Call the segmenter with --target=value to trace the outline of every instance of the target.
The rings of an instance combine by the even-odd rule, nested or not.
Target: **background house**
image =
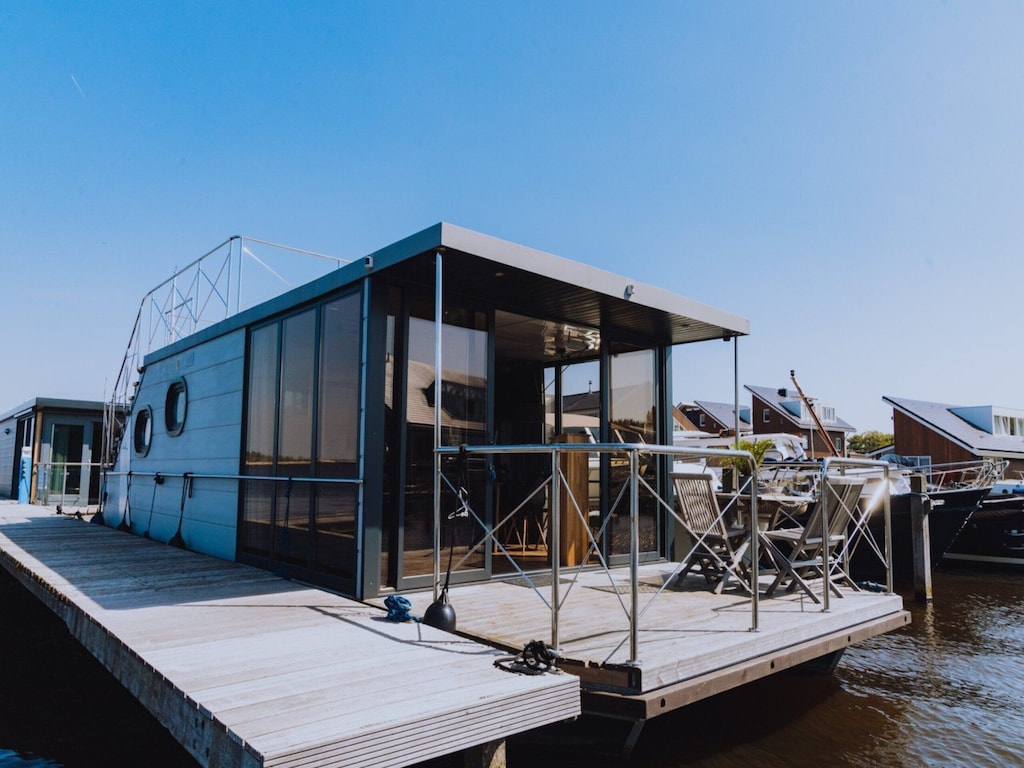
[[[678,407],[688,421],[701,431],[720,435],[734,436],[736,427],[735,408],[733,404],[699,400],[691,404],[681,403]],[[739,413],[739,429],[741,438],[752,433],[750,410],[749,406],[740,406]]]
[[[882,399],[893,407],[894,453],[905,456],[930,457],[927,463],[940,464],[987,459],[1008,460],[1009,465],[1005,475],[1009,477],[1019,477],[1024,470],[1024,410],[985,405],[979,406],[960,406],[887,396]]]
[[[795,388],[777,388],[743,385],[752,394],[751,423],[754,436],[770,433],[785,432],[802,436],[806,439],[808,457],[814,459],[831,456],[825,435],[835,447],[838,455],[847,456],[847,436],[857,431],[854,427],[838,417],[834,407],[812,401],[815,412],[824,429],[824,437],[813,416]]]

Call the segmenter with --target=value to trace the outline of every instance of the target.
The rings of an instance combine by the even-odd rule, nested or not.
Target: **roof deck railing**
[[[114,448],[119,444],[138,383],[143,358],[151,351],[171,344],[307,281],[347,264],[350,260],[243,236],[233,236],[186,265],[144,295],[138,309],[128,343],[112,392],[104,429],[104,463],[112,464]],[[300,265],[294,256],[312,257]]]

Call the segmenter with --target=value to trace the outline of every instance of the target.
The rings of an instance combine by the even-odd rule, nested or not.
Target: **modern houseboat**
[[[270,300],[169,340],[170,344],[138,356],[138,379],[128,389],[130,418],[107,484],[106,523],[117,526],[127,516],[131,530],[165,542],[179,535],[189,549],[294,575],[359,598],[432,585],[434,420],[439,414],[442,445],[544,444],[573,431],[573,422],[558,406],[579,381],[591,381],[599,406],[592,430],[602,442],[616,442],[615,429],[627,426],[650,444],[671,444],[672,358],[684,343],[731,338],[749,333],[748,320],[633,280],[447,224],[439,224]],[[534,455],[468,462],[464,479],[481,516],[491,520],[545,469]],[[649,507],[644,518],[646,556],[663,557],[670,551],[664,515]],[[506,566],[483,551],[456,574],[456,580],[488,580]],[[460,518],[452,534],[456,542],[469,540],[472,521]],[[200,301],[183,293],[184,276],[179,273],[177,294],[167,305]],[[441,382],[435,381],[435,346],[442,348]],[[437,313],[443,318],[440,344],[435,344]],[[155,335],[138,327],[132,338]],[[667,472],[653,482],[668,483]]]
[[[705,457],[722,449],[673,446],[673,371],[685,373],[688,343],[732,341],[750,333],[748,320],[659,288],[443,222],[250,307],[230,295],[244,257],[266,263],[269,244],[234,237],[149,294],[140,310],[107,420],[110,464],[101,519],[108,526],[322,587],[377,605],[398,592],[409,595],[412,610],[425,615],[453,595],[460,633],[513,652],[539,636],[562,654],[558,666],[580,677],[586,711],[638,722],[747,681],[822,658],[836,659],[848,645],[908,623],[899,595],[862,590],[843,574],[845,532],[814,554],[814,526],[790,550],[784,534],[770,546],[755,514],[757,483],[747,482],[746,520],[727,500],[708,524],[690,522],[684,487],[717,508]],[[856,501],[841,473],[858,462],[836,456],[820,465],[827,511],[857,539]],[[710,542],[728,516],[729,555]],[[212,321],[199,310],[211,306],[224,313]],[[732,450],[732,459],[753,462],[749,454]],[[772,601],[772,611],[758,612],[761,599]]]

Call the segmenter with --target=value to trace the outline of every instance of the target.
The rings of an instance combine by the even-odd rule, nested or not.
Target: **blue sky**
[[[443,219],[660,286],[751,319],[752,335],[740,341],[740,383],[784,387],[793,368],[803,387],[860,430],[892,428],[882,396],[1024,408],[1024,355],[1019,337],[1024,225],[1024,4],[1016,2],[765,2],[761,3],[621,2],[53,3],[0,1],[0,345],[0,412],[34,396],[101,399],[113,384],[141,297],[166,276],[236,233],[354,259]],[[718,342],[677,352],[675,400],[729,400],[732,395],[732,347]]]

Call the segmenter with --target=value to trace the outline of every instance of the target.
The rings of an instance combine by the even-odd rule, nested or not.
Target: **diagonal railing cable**
[[[648,495],[675,520],[681,520],[673,507],[640,472],[641,456],[662,455],[685,461],[738,459],[747,463],[754,479],[745,488],[749,494],[750,558],[753,565],[751,580],[755,586],[758,560],[756,473],[752,455],[745,451],[714,449],[691,449],[641,444],[558,444],[503,446],[441,446],[437,448],[439,458],[457,452],[487,456],[502,454],[549,454],[550,471],[539,484],[528,488],[524,499],[490,526],[481,508],[469,509],[473,523],[483,534],[459,560],[456,569],[462,567],[481,548],[491,544],[511,566],[515,575],[526,583],[550,611],[550,646],[559,648],[560,612],[583,571],[602,570],[629,624],[621,645],[629,643],[629,664],[637,663],[639,656],[640,619],[682,567],[678,565],[673,573],[647,601],[641,604],[639,571],[641,562],[639,509],[641,492]],[[615,508],[625,501],[628,507],[629,552],[629,577],[626,599],[617,586],[610,563],[599,543],[607,534],[613,515],[605,514],[596,530],[589,525],[583,504],[575,497],[560,466],[560,456],[573,453],[626,455],[630,474],[610,505]],[[539,589],[535,576],[523,569],[501,540],[500,532],[545,486],[549,486],[548,501],[549,512],[547,542],[550,561],[550,599]],[[568,514],[574,515],[584,524],[588,545],[582,560],[569,568],[574,572],[565,594],[561,593],[564,564],[561,554],[562,517]],[[758,589],[750,588],[751,614],[750,631],[758,630]],[[438,486],[456,492],[455,484],[444,474],[444,463],[439,460],[437,465],[440,476]],[[439,572],[440,548],[435,548],[435,572]],[[708,532],[703,532],[695,546],[700,546]],[[572,509],[562,509],[567,502]]]
[[[295,255],[307,256],[328,262],[335,268],[349,264],[350,260],[254,238],[235,235],[225,240],[192,261],[146,293],[141,300],[108,404],[104,407],[104,421],[102,456],[105,465],[112,466],[126,430],[140,376],[143,357],[155,348],[169,345],[201,329],[230,317],[256,303],[293,286],[280,271],[271,267],[267,258],[256,255],[255,245],[285,253],[286,258]],[[246,258],[258,265],[263,272],[274,277],[278,284],[269,295],[258,295],[242,284],[243,265]]]

